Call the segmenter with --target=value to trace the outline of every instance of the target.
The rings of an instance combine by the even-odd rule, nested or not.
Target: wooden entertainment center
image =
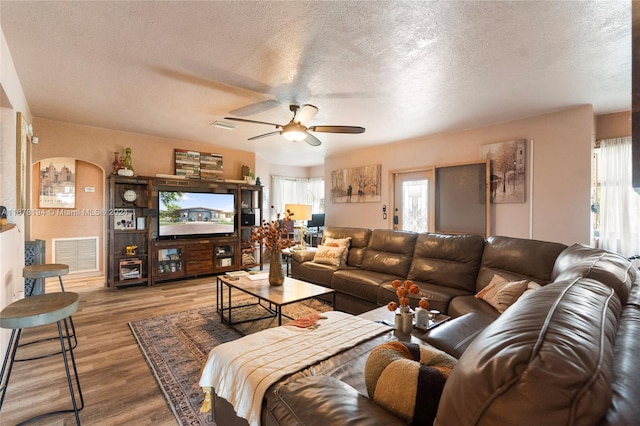
[[[131,177],[112,175],[107,178],[107,286],[111,288],[143,284],[149,286],[161,282],[196,276],[216,274],[246,268],[263,267],[262,246],[250,241],[251,231],[262,223],[263,215],[262,187],[245,183],[135,176]],[[199,236],[161,238],[158,234],[159,207],[159,191],[179,191],[203,193],[235,194],[234,232],[223,235]]]

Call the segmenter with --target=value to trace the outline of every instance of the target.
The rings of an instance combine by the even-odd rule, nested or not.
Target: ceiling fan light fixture
[[[288,140],[292,142],[297,142],[301,141],[305,139],[307,135],[306,132],[302,131],[295,130],[292,130],[288,131],[282,131],[281,134]]]

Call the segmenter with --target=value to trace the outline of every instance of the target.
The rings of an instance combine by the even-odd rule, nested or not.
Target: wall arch
[[[105,267],[105,231],[107,218],[104,213],[106,205],[105,182],[105,170],[98,164],[75,157],[75,207],[71,209],[42,209],[39,202],[40,162],[47,163],[53,157],[48,157],[32,163],[31,210],[37,213],[30,216],[30,240],[46,240],[46,262],[53,262],[53,252],[52,239],[57,238],[75,238],[98,237],[98,267],[96,271],[69,274],[75,278],[104,275]]]

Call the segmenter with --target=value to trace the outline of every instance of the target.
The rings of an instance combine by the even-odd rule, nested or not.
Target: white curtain
[[[278,212],[284,215],[284,208],[286,204],[312,204],[312,213],[320,213],[324,211],[324,178],[298,178],[278,176],[273,175],[271,178],[272,182],[270,196],[270,205],[265,216],[270,220],[274,220]]]
[[[601,142],[599,169],[601,187],[600,226],[600,247],[620,254],[626,257],[640,254],[640,195],[632,189],[632,162],[631,137],[608,139]]]

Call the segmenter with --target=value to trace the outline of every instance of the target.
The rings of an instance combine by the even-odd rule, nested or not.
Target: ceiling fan
[[[354,134],[365,133],[365,128],[357,126],[341,126],[332,125],[308,126],[304,125],[311,120],[318,112],[318,108],[310,104],[306,104],[301,106],[295,105],[290,105],[289,109],[293,113],[293,117],[290,122],[284,125],[273,123],[246,119],[231,117],[225,117],[226,120],[231,120],[249,123],[269,125],[274,126],[279,130],[249,138],[248,140],[253,140],[278,134],[280,134],[290,141],[295,142],[304,141],[313,146],[319,146],[322,142],[309,132],[343,133]]]

